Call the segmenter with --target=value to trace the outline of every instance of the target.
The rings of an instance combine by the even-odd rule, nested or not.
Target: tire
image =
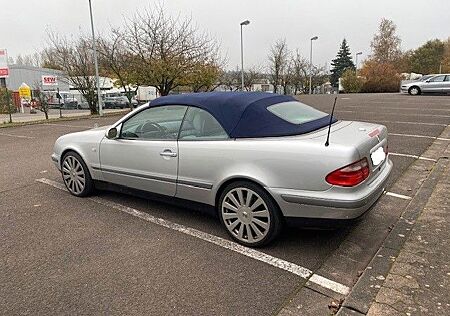
[[[79,197],[84,197],[89,195],[93,192],[94,186],[92,178],[86,165],[80,155],[72,151],[68,151],[63,157],[61,164],[61,172],[64,183],[69,192],[73,195]]]
[[[251,182],[243,181],[238,181],[228,185],[223,191],[218,202],[218,214],[221,222],[227,232],[234,240],[243,245],[253,247],[258,247],[266,245],[272,241],[280,232],[282,225],[282,217],[278,206],[271,196],[261,187]],[[247,200],[250,195],[250,201]]]
[[[408,93],[411,95],[419,95],[421,94],[421,90],[420,89],[418,86],[413,86],[408,89]]]

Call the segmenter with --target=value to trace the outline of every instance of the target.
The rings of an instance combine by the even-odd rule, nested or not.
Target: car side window
[[[450,82],[450,75],[447,75],[445,79],[446,82]]]
[[[431,79],[430,78],[430,82],[443,82],[445,77],[446,76],[437,76]]]
[[[140,112],[133,116],[123,123],[121,131],[120,138],[131,139],[156,140],[176,140],[185,114],[188,106],[169,105],[169,106],[151,107]]]
[[[230,138],[226,132],[220,124],[211,114],[204,110],[199,108],[193,107],[189,107],[185,116],[181,129],[179,139],[182,140],[221,140]]]

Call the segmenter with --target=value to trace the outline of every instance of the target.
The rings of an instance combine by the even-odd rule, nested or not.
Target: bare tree
[[[272,46],[268,57],[269,59],[269,75],[270,81],[273,86],[273,92],[276,93],[278,92],[278,86],[282,85],[282,79],[288,65],[289,59],[289,53],[287,45],[285,39],[280,39]]]
[[[92,49],[92,40],[82,34],[76,39],[69,39],[50,32],[48,36],[50,47],[45,50],[46,59],[50,60],[57,68],[62,70],[66,73],[68,81],[73,85],[75,89],[79,90],[89,106],[91,114],[98,114],[97,104],[95,70]]]
[[[241,82],[241,74],[239,68],[236,68],[236,70],[226,71],[223,72],[220,78],[221,84],[227,88],[227,90],[231,91],[235,91],[240,89],[241,85],[240,80]]]
[[[36,52],[32,54],[20,55],[22,54],[17,55],[15,61],[12,57],[9,59],[9,63],[12,64],[16,64],[20,65],[37,67],[41,67],[41,56],[39,52]]]
[[[219,65],[219,44],[205,33],[201,33],[193,24],[191,18],[174,18],[167,16],[162,6],[152,10],[147,10],[137,14],[131,19],[126,22],[125,41],[130,52],[136,57],[137,73],[139,79],[142,84],[154,86],[161,95],[166,95],[172,90],[177,87],[190,84],[189,80],[192,79],[192,74],[209,65]]]
[[[50,119],[49,118],[48,114],[50,109],[49,95],[43,92],[42,89],[41,85],[39,83],[35,83],[33,91],[33,94],[34,98],[37,102],[37,109],[44,113],[46,120]]]
[[[135,57],[128,51],[126,42],[125,41],[123,33],[119,29],[115,29],[108,38],[99,38],[98,41],[100,65],[102,70],[106,75],[110,75],[116,79],[115,84],[122,88],[124,90],[127,97],[130,108],[132,108],[132,99],[136,92],[139,86],[139,79],[136,73]]]
[[[301,55],[297,48],[295,55],[291,58],[291,65],[292,79],[293,93],[296,94],[301,91],[301,92],[305,92],[304,90],[307,85],[309,68],[309,63],[307,59]]]
[[[259,67],[254,66],[244,71],[244,88],[248,91],[252,91],[252,86],[259,81],[257,80],[262,78],[262,72]]]

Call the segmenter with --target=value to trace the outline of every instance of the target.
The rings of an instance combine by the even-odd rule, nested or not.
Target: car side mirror
[[[109,139],[116,139],[118,136],[118,129],[115,127],[113,127],[109,129],[108,130],[106,134],[106,137]]]

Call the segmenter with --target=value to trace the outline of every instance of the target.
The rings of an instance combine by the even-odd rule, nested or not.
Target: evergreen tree
[[[333,67],[331,74],[330,81],[333,86],[337,86],[339,79],[347,69],[356,69],[351,56],[350,49],[345,38],[344,38],[342,42],[339,50],[335,59],[333,59],[331,64]]]

